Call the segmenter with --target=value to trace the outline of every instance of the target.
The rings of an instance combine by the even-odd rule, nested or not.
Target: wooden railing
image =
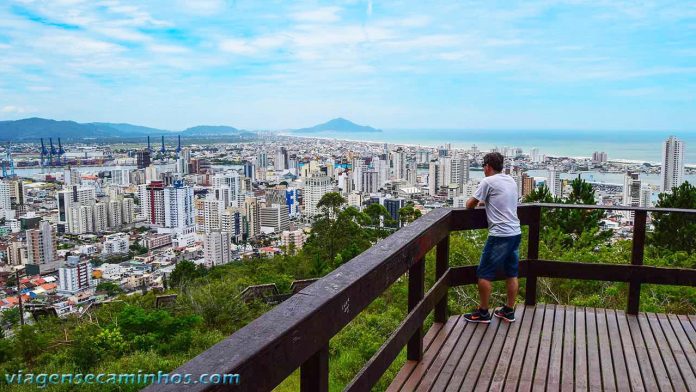
[[[449,232],[454,231],[487,228],[487,220],[483,209],[442,209],[434,210],[380,242],[303,290],[171,373],[199,375],[204,373],[239,374],[240,385],[222,386],[196,384],[185,386],[190,391],[217,390],[267,391],[272,389],[300,367],[301,391],[328,391],[329,375],[328,346],[332,338],[401,276],[408,272],[408,314],[398,327],[345,389],[351,391],[368,391],[380,378],[406,345],[408,360],[420,360],[423,353],[423,325],[427,316],[434,310],[434,322],[444,323],[447,318],[448,288],[476,283],[476,266],[449,267]],[[628,313],[638,313],[641,284],[655,284],[696,286],[696,270],[647,266],[643,265],[647,212],[696,214],[696,210],[621,207],[555,204],[525,204],[518,207],[518,214],[521,224],[528,226],[528,255],[520,264],[520,278],[526,278],[525,301],[527,305],[536,304],[537,278],[542,277],[625,282],[629,282]],[[631,265],[553,261],[539,259],[539,243],[542,208],[563,208],[635,211]],[[425,255],[436,247],[436,283],[425,293]],[[151,385],[146,391],[181,390],[175,385]]]

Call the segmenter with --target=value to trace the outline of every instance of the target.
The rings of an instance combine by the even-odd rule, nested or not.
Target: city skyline
[[[0,48],[6,54],[0,61],[0,120],[37,116],[80,121],[122,121],[178,130],[201,123],[226,124],[249,129],[276,129],[302,127],[340,116],[381,128],[594,129],[662,129],[681,132],[694,131],[696,115],[691,109],[696,93],[693,62],[696,34],[689,27],[695,20],[693,6],[658,2],[587,5],[535,2],[508,4],[421,4],[396,7],[389,1],[344,1],[322,6],[306,2],[268,5],[245,1],[151,2],[144,4],[120,2],[93,3],[75,0],[44,3],[10,1],[0,6],[0,17],[6,29],[0,34]]]

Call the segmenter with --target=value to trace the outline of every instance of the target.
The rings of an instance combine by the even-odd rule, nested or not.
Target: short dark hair
[[[503,155],[498,152],[492,152],[485,155],[483,159],[483,166],[488,165],[495,171],[500,173],[503,169],[504,159]]]

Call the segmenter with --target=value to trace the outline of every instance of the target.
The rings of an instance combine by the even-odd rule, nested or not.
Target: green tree
[[[123,291],[121,287],[117,284],[112,282],[104,281],[98,284],[96,288],[97,291],[104,291],[109,296],[115,296],[119,294],[123,293]]]
[[[206,275],[208,273],[203,265],[196,266],[196,264],[188,260],[183,260],[177,263],[169,278],[169,282],[172,287],[177,287],[182,286],[191,281],[195,279]]]
[[[400,209],[399,210],[399,219],[402,225],[405,226],[419,218],[422,214],[421,211],[415,208],[414,207],[414,203],[410,202]]]
[[[653,213],[653,219],[654,231],[650,237],[650,242],[655,246],[668,249],[674,251],[680,251],[693,252],[696,248],[696,214],[662,213]],[[665,208],[696,209],[696,186],[691,185],[688,181],[678,187],[673,188],[671,193],[660,193],[656,207]]]
[[[542,232],[544,241],[552,248],[567,249],[580,246],[585,247],[593,247],[608,240],[611,236],[611,232],[601,228],[601,221],[605,215],[603,210],[589,210],[562,208],[555,209],[543,208],[542,213]],[[591,185],[582,179],[576,178],[570,183],[571,193],[564,199],[553,196],[545,185],[540,186],[524,198],[522,202],[533,202],[548,203],[596,205],[594,190]]]

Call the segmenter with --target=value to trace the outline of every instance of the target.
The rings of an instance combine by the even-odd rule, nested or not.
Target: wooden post
[[[631,265],[643,265],[645,240],[646,230],[647,212],[642,210],[634,211],[634,218]],[[627,313],[634,315],[638,313],[640,304],[640,299],[641,281],[637,278],[632,278],[629,284],[629,291],[628,298]]]
[[[437,243],[436,254],[436,281],[440,279],[446,272],[449,267],[449,235]],[[435,305],[434,321],[440,323],[445,323],[447,320],[447,314],[448,296],[446,293],[441,300]]]
[[[408,295],[408,308],[409,312],[415,308],[424,297],[425,258],[420,258],[413,266],[409,268]],[[409,340],[407,346],[407,359],[419,361],[422,359],[423,349],[423,329],[422,324],[420,326]]]
[[[301,365],[300,374],[300,390],[303,392],[328,392],[329,388],[329,371],[328,364],[329,360],[328,343]]]
[[[525,292],[525,305],[530,306],[536,305],[537,283],[537,277],[535,269],[535,262],[539,257],[539,246],[541,219],[541,207],[537,206],[532,207],[532,220],[528,227],[528,243],[527,266],[527,274]]]

